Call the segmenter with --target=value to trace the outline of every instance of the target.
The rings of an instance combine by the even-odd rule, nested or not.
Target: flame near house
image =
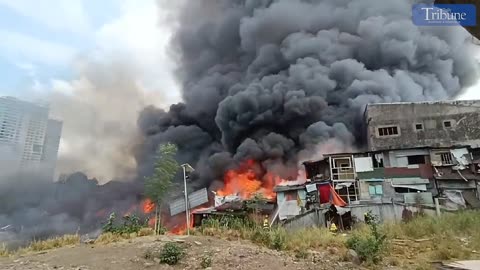
[[[238,169],[232,169],[227,171],[224,176],[224,187],[216,191],[216,195],[224,197],[231,195],[236,195],[243,199],[251,199],[255,194],[260,194],[265,198],[271,200],[275,199],[276,195],[273,190],[276,185],[286,181],[279,176],[269,172],[261,174],[261,166],[255,160],[248,160],[241,164]]]
[[[277,185],[290,182],[271,172],[266,172],[259,162],[252,160],[247,160],[234,169],[227,170],[224,175],[223,180],[223,187],[219,189],[215,192],[217,197],[233,196],[244,200],[248,200],[258,194],[268,200],[275,200],[276,196],[273,188]],[[170,214],[162,211],[161,218],[163,226],[167,227],[172,234],[184,234],[186,230],[186,220],[184,212],[174,216],[170,216]],[[155,219],[152,214],[155,210],[155,203],[148,199],[144,199],[141,204],[142,213],[150,217],[149,225],[153,227],[155,223]],[[189,227],[193,228],[193,214],[197,211],[205,209],[205,205],[203,205],[191,210],[190,215],[191,215]]]

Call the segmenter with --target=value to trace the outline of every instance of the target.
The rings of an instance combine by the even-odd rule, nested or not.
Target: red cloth
[[[326,203],[330,202],[330,185],[328,184],[322,184],[324,185],[319,185],[317,186],[318,188],[320,203]]]
[[[332,197],[332,204],[333,204],[337,206],[343,207],[347,205],[347,203],[338,195],[333,187],[334,186],[330,186]]]

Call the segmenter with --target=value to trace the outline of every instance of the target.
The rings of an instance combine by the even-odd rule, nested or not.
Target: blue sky
[[[123,169],[134,166],[131,155],[125,156],[123,152],[136,136],[138,114],[147,104],[165,108],[180,99],[177,84],[173,78],[175,66],[168,53],[168,46],[171,34],[167,13],[157,5],[158,0],[0,0],[0,95],[12,95],[24,99],[50,102],[50,117],[63,121],[62,137],[60,143],[58,173],[68,173],[80,170],[100,179],[110,179]],[[116,126],[115,137],[105,126]],[[118,72],[128,69],[128,74]]]
[[[21,96],[28,95],[29,91],[51,91],[53,87],[52,81],[69,81],[76,77],[74,66],[75,58],[82,54],[107,54],[121,51],[123,55],[129,56],[146,70],[151,70],[153,63],[147,58],[150,53],[162,58],[167,58],[161,48],[167,45],[167,39],[161,37],[157,31],[163,31],[159,25],[155,0],[143,0],[139,1],[129,0],[44,0],[40,1],[24,0],[0,0],[0,72],[2,79],[0,83],[0,95],[10,95]],[[160,75],[167,78],[169,88],[176,88],[169,70],[164,70]],[[144,80],[154,88],[153,76],[157,78],[159,74],[146,74]]]

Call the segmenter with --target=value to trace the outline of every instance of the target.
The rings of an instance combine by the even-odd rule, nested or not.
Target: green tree
[[[156,154],[156,159],[154,167],[154,171],[152,175],[146,178],[145,183],[145,195],[153,201],[155,202],[155,233],[158,234],[161,228],[160,211],[162,208],[162,204],[168,191],[172,184],[172,181],[179,167],[179,165],[175,159],[177,149],[176,145],[169,143],[159,145]]]

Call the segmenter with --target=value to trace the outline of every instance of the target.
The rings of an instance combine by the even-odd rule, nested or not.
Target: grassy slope
[[[441,218],[431,217],[419,217],[407,223],[385,224],[380,227],[381,232],[387,236],[387,245],[383,250],[383,262],[376,267],[388,265],[397,266],[403,269],[431,269],[430,265],[431,261],[441,261],[457,259],[480,259],[480,235],[477,231],[480,227],[480,212],[472,211],[466,211],[453,214],[444,214]],[[333,235],[324,228],[312,228],[304,229],[293,232],[288,232],[281,228],[273,228],[268,231],[237,220],[232,220],[226,223],[215,221],[210,222],[194,232],[199,235],[214,236],[230,240],[247,239],[253,242],[273,249],[290,251],[299,259],[308,259],[312,253],[321,252],[330,254],[330,259],[341,261],[345,259],[345,255],[348,249],[346,245],[346,240],[354,235],[367,238],[371,233],[367,226],[359,226],[349,233]],[[43,241],[35,241],[28,247],[18,251],[22,253],[34,251],[39,251],[79,244],[80,240],[79,235],[68,235]],[[100,245],[121,240],[127,238],[135,237],[137,235],[123,235],[103,234],[95,243]],[[6,249],[0,246],[0,256],[12,255]],[[145,229],[138,236],[151,234],[151,230]]]

